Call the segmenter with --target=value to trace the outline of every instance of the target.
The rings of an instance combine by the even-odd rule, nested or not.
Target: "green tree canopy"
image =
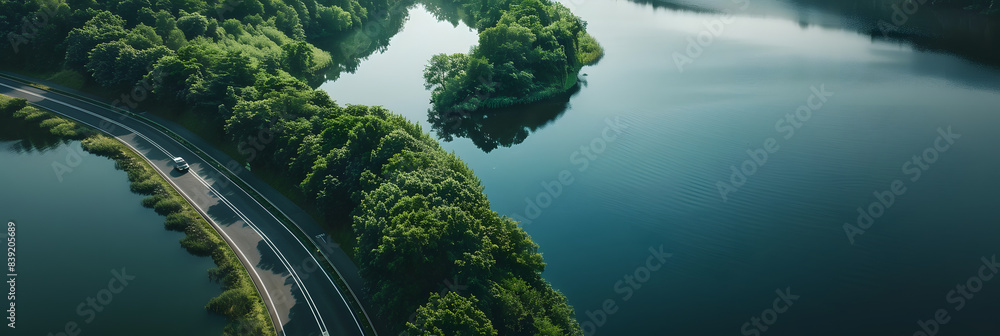
[[[448,292],[445,296],[441,296],[436,293],[432,294],[428,303],[417,310],[417,324],[407,323],[407,334],[415,336],[496,336],[497,332],[492,326],[490,321],[483,312],[478,310],[475,305],[477,299],[463,297],[453,292]]]

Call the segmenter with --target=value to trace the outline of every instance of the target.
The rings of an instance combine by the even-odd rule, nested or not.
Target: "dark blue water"
[[[126,173],[114,169],[114,162],[82,151],[79,142],[63,142],[36,133],[30,135],[30,143],[9,140],[16,136],[6,128],[5,141],[0,141],[0,216],[6,228],[9,220],[16,224],[16,328],[3,327],[2,335],[66,335],[68,330],[83,335],[220,335],[226,319],[203,308],[211,298],[221,293],[219,285],[208,280],[207,270],[215,266],[210,258],[192,256],[177,243],[184,235],[163,229],[163,217],[141,206],[142,196],[130,192]],[[53,168],[58,165],[62,174],[57,174]]]
[[[632,2],[566,1],[574,12],[589,22],[588,30],[603,44],[608,55],[597,65],[583,69],[588,84],[542,121],[516,111],[478,121],[483,137],[518,138],[511,146],[485,151],[464,137],[444,145],[462,157],[482,180],[495,211],[524,219],[523,226],[540,246],[548,265],[544,277],[567,296],[590,335],[921,335],[921,322],[927,335],[991,335],[1000,332],[1000,282],[981,261],[1000,253],[1000,225],[997,145],[1000,141],[1000,71],[945,53],[915,51],[909,43],[875,40],[843,22],[858,22],[778,1],[755,1],[745,15],[728,1],[709,2],[708,7],[733,10],[735,19],[680,71],[673,53],[685,55],[688,42],[724,16],[700,11],[664,9]],[[474,32],[437,21],[418,8],[385,53],[373,55],[355,72],[323,86],[338,102],[380,105],[426,124],[429,93],[422,88],[421,67],[433,53],[464,51],[476,41]],[[732,169],[752,160],[747,151],[758,155],[750,176],[723,200],[718,182],[732,183]],[[882,214],[851,242],[843,224],[857,224],[859,206]],[[891,206],[872,206],[876,193],[885,194],[898,179]],[[673,254],[661,266],[649,249]],[[813,107],[789,121],[786,116],[811,103]],[[617,117],[627,129],[605,131]],[[949,127],[956,138],[937,140]],[[815,89],[833,95],[810,99]],[[822,25],[799,22],[810,17]],[[572,183],[558,183],[562,173]]]

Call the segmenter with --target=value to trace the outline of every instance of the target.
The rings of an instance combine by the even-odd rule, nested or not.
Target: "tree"
[[[121,40],[98,45],[90,54],[86,67],[93,75],[96,82],[107,87],[123,84],[133,84],[147,74],[160,59],[171,54],[170,50],[162,46],[158,46],[141,50],[137,50],[130,45]]]
[[[88,61],[88,54],[99,44],[118,40],[126,36],[126,32],[124,28],[125,23],[122,18],[107,11],[101,11],[94,17],[86,22],[83,27],[72,30],[66,40],[67,47],[66,58],[66,62],[68,66],[82,70]]]
[[[155,29],[158,34],[165,39],[167,38],[170,32],[176,28],[176,20],[174,16],[169,12],[164,10],[160,10],[154,14],[155,20]]]
[[[464,336],[497,335],[497,331],[492,326],[491,322],[482,311],[477,309],[475,297],[465,298],[453,292],[448,292],[443,298],[437,293],[431,294],[427,304],[417,309],[416,315],[417,324],[407,322],[407,331],[409,335],[436,336]]]
[[[163,40],[160,36],[156,34],[155,29],[144,24],[138,24],[135,28],[131,29],[125,39],[125,43],[136,49],[146,49],[163,45]]]
[[[304,42],[294,42],[288,44],[282,45],[282,47],[284,61],[290,73],[296,76],[303,77],[309,74],[309,71],[313,64],[314,52],[308,43]]]
[[[317,10],[317,26],[322,27],[321,35],[326,35],[334,32],[345,31],[352,27],[353,21],[351,14],[338,6],[325,7],[321,6]]]
[[[116,13],[120,13],[127,22],[134,24],[140,22],[141,18],[142,10],[152,8],[152,5],[149,0],[121,0],[115,8]]]
[[[184,34],[187,38],[191,38],[204,35],[208,29],[209,21],[206,17],[198,13],[186,14],[188,13],[182,13],[181,17],[177,20],[176,25]]]
[[[379,107],[353,105],[340,107],[324,92],[313,89],[305,80],[330,61],[330,56],[308,43],[304,31],[311,37],[355,29],[351,34],[369,39],[338,44],[351,58],[384,48],[406,19],[405,10],[386,16],[369,14],[388,6],[386,0],[244,0],[237,2],[194,0],[70,0],[75,14],[50,30],[53,42],[67,35],[65,57],[69,66],[85,70],[101,86],[127,85],[144,76],[157,76],[153,84],[156,101],[193,114],[226,134],[247,159],[281,172],[299,187],[307,204],[324,214],[331,227],[356,233],[358,265],[376,303],[395,331],[410,330],[425,335],[582,334],[565,299],[538,275],[545,268],[537,247],[515,222],[492,211],[480,181],[458,157],[446,151],[418,125]],[[559,88],[578,71],[575,52],[582,29],[579,20],[549,0],[460,1],[469,22],[480,22],[480,45],[464,54],[434,56],[424,74],[437,109],[469,111]],[[226,291],[206,307],[229,317],[235,328],[226,328],[230,334],[259,329],[261,319],[246,319],[258,306],[251,286],[237,290],[232,276],[225,278]],[[10,17],[0,10],[0,24],[15,25],[38,6],[0,0],[0,9],[19,11]],[[182,245],[196,253],[210,253],[217,243],[196,237],[183,240]],[[258,138],[265,131],[274,139],[266,146],[248,151],[239,144],[249,137]],[[176,210],[175,202],[152,196],[145,202],[164,214]],[[463,292],[441,295],[441,279],[462,279]],[[173,229],[197,227],[174,216],[166,224]],[[149,194],[154,185],[134,182],[132,189]],[[421,322],[408,326],[403,323],[416,310]],[[369,16],[380,20],[375,25],[360,29]],[[357,60],[344,60],[343,69],[349,69]],[[226,20],[205,17],[223,15]]]
[[[241,22],[237,20],[233,19],[228,19],[223,22],[222,26],[225,30],[227,34],[230,34],[235,36],[239,36],[244,34],[243,26]]]
[[[519,69],[524,69],[528,68],[528,56],[533,48],[537,36],[530,29],[514,23],[510,25],[502,24],[487,29],[480,33],[479,44],[476,55],[481,55],[494,64],[501,64],[509,62],[513,62],[514,66]]]
[[[449,81],[458,80],[465,71],[469,64],[470,57],[467,54],[457,53],[452,55],[440,54],[434,55],[424,69],[425,89],[434,89],[434,91],[446,91]]]
[[[505,0],[492,2],[474,2],[467,4],[466,8],[474,8],[473,15],[477,17],[480,43],[469,52],[470,63],[467,71],[455,74],[442,70],[449,65],[443,58],[436,56],[430,60],[425,72],[426,86],[435,90],[432,94],[433,109],[427,113],[432,121],[451,119],[451,111],[473,112],[484,107],[491,108],[530,103],[566,92],[574,86],[579,69],[585,64],[595,63],[602,53],[600,46],[584,30],[585,24],[563,5],[547,0]]]
[[[216,73],[219,77],[219,81],[221,86],[251,87],[256,82],[259,71],[255,61],[241,52],[233,51],[227,51],[217,64],[218,71]]]
[[[247,315],[252,312],[254,301],[254,295],[241,289],[230,289],[225,291],[217,297],[210,300],[205,308],[228,317],[232,320],[236,320]]]
[[[173,50],[178,50],[188,44],[185,34],[178,28],[174,28],[169,31],[166,38],[165,37],[164,45]]]

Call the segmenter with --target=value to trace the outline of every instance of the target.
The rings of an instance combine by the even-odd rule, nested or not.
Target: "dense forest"
[[[479,43],[468,54],[458,53],[450,55],[443,54],[435,55],[425,69],[426,88],[433,89],[431,122],[435,124],[435,118],[445,119],[460,117],[466,113],[484,108],[494,108],[534,102],[563,93],[577,84],[577,75],[582,66],[596,62],[603,54],[602,47],[585,31],[586,23],[559,3],[537,0],[503,0],[495,2],[468,2],[457,6],[470,14],[467,24],[479,30]]]
[[[314,39],[356,36],[372,18],[396,8],[394,3],[366,0],[44,0],[40,1],[0,0],[0,30],[10,42],[0,46],[0,62],[4,69],[44,75],[52,80],[98,86],[105,92],[134,93],[134,88],[147,87],[154,93],[151,97],[124,94],[116,103],[125,108],[156,107],[187,111],[226,136],[233,146],[265,132],[274,141],[244,158],[254,166],[282,172],[306,198],[306,206],[320,211],[327,225],[352,231],[356,240],[355,257],[370,295],[387,330],[415,335],[495,334],[506,335],[583,335],[566,298],[540,277],[545,265],[530,237],[514,221],[491,210],[480,182],[468,167],[415,124],[380,107],[337,105],[327,94],[308,85],[336,66],[331,54],[312,45]],[[566,9],[546,0],[510,0],[462,3],[481,24],[480,46],[465,59],[486,69],[495,65],[493,79],[517,85],[499,87],[499,92],[515,99],[528,92],[525,88],[566,87],[581,65],[597,57],[599,48],[585,33],[584,24]],[[467,289],[440,295],[443,280],[459,280]],[[522,48],[530,48],[529,59],[517,59]]]

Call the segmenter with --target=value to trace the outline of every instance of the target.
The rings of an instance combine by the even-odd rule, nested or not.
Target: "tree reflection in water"
[[[433,130],[442,141],[452,141],[455,137],[468,138],[479,148],[488,153],[499,147],[511,147],[521,143],[531,134],[544,127],[558,118],[570,107],[569,101],[586,83],[581,80],[579,85],[575,86],[562,95],[530,104],[510,107],[467,112],[461,111],[437,111],[433,109],[428,110],[428,121],[431,125]]]

